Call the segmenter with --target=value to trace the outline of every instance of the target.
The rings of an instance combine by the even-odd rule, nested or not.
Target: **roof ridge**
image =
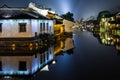
[[[9,7],[5,4],[0,8],[11,8]]]

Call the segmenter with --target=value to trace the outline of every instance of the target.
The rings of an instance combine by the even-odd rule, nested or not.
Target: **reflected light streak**
[[[47,65],[40,70],[41,71],[49,71],[48,65]]]
[[[55,59],[52,63],[52,64],[56,64],[56,63]]]

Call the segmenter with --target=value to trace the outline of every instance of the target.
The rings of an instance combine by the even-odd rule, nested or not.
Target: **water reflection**
[[[74,52],[73,51],[74,46],[72,38],[66,38],[61,40],[60,40],[55,43],[54,45],[50,44],[44,45],[45,46],[40,46],[32,47],[32,45],[31,45],[28,47],[16,47],[14,44],[10,47],[0,47],[0,75],[5,76],[5,79],[7,76],[7,78],[11,75],[33,75],[40,71],[49,71],[49,67],[48,69],[49,64],[55,64],[56,62],[55,60],[56,56],[63,54],[64,51],[70,53]]]
[[[120,49],[120,37],[113,32],[116,32],[117,31],[115,27],[115,29],[108,28],[110,27],[104,28],[104,29],[103,31],[103,26],[99,26],[97,27],[95,26],[93,30],[93,34],[98,40],[101,44],[108,46],[115,46],[116,50],[118,50],[119,53]]]
[[[74,42],[72,38],[66,38],[65,40],[61,40],[57,42],[54,46],[54,55],[62,54],[64,52],[69,52],[70,54],[70,52],[74,53],[72,52],[74,47]]]
[[[48,63],[53,60],[54,54],[53,55],[54,51],[53,53],[54,46],[49,46],[51,47],[46,48],[46,50],[39,52],[42,48],[38,48],[38,50],[29,50],[29,48],[25,47],[18,48],[17,47],[15,51],[11,51],[13,50],[6,48],[9,50],[5,50],[4,52],[6,52],[7,53],[3,53],[3,50],[6,49],[4,48],[2,51],[1,49],[2,55],[0,57],[1,69],[0,74],[3,75],[30,75],[34,73],[39,69],[41,68]],[[10,53],[7,52],[10,51]]]

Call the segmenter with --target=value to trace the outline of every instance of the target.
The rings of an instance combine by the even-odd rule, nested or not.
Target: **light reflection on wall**
[[[46,31],[47,32],[51,34],[55,33],[54,32],[54,28],[53,30],[54,26],[54,21],[52,20],[42,20],[30,19],[32,20],[28,19],[13,19],[15,20],[10,19],[8,20],[0,20],[0,23],[2,23],[2,32],[0,33],[0,37],[4,37],[2,38],[7,37],[13,37],[11,38],[16,37],[14,38],[18,37],[22,38],[20,37],[34,37],[35,36],[35,32],[37,32],[38,35],[40,32],[40,23],[46,23],[44,24],[48,23],[48,30],[48,32],[46,28],[47,26],[47,25],[44,26]],[[19,32],[19,23],[26,23],[26,32]],[[45,31],[44,32],[45,34]]]
[[[52,61],[54,57],[53,51],[54,47],[52,46],[48,48],[45,52],[41,53],[37,53],[31,56],[0,56],[0,60],[2,63],[2,70],[0,71],[0,75],[28,75],[33,74],[37,71],[43,67],[48,63]],[[21,61],[25,61],[26,63],[26,68],[28,69],[21,71],[23,70],[19,70],[19,62]],[[42,54],[42,63],[39,61],[41,61],[41,57],[40,57]]]
[[[37,54],[38,58],[34,59],[32,65],[32,73],[35,73],[37,70],[41,68],[54,59],[53,48],[54,50],[53,46],[49,48],[48,51],[47,51],[42,54],[38,55]],[[40,62],[41,60],[40,61],[41,57],[40,56],[44,57],[42,59],[42,63]],[[47,55],[48,53],[48,57],[47,59]],[[45,62],[44,60],[45,57]]]
[[[56,52],[56,56],[61,50],[62,49],[63,49],[67,50],[73,48],[72,42],[73,44],[72,38],[67,38],[67,39],[58,41],[56,46],[50,45],[46,47],[47,46],[43,47],[45,46],[40,47],[42,46],[38,46],[37,45],[38,49],[37,51],[36,48],[33,47],[31,43],[30,46],[33,48],[31,52],[29,49],[29,45],[27,48],[27,49],[24,47],[23,47],[25,50],[28,50],[32,53],[28,53],[33,55],[19,56],[0,56],[0,60],[2,63],[2,70],[0,71],[0,75],[28,75],[36,73],[36,72],[41,70],[42,68],[43,70],[46,65],[50,66],[48,64],[50,61],[52,64],[52,61],[54,65],[55,64],[54,57],[55,59],[55,54]],[[19,62],[22,61],[26,62],[26,70],[19,70]],[[10,45],[14,47],[15,45],[15,44]],[[14,48],[16,48],[15,51],[19,48],[17,47]],[[44,50],[42,52],[42,49],[46,49]],[[69,45],[70,46],[65,46],[65,45]],[[24,52],[27,53],[27,51]],[[36,51],[33,50],[35,49]],[[20,50],[22,50],[21,48]],[[72,44],[69,44],[70,43]]]
[[[62,52],[61,51],[64,47],[64,42],[62,41],[58,41],[57,45],[55,45],[54,50],[54,55],[56,55],[60,53],[58,52]]]

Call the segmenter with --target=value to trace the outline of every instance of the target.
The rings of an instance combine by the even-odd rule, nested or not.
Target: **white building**
[[[31,38],[36,36],[34,35],[40,35],[38,34],[46,33],[53,34],[54,32],[54,20],[48,18],[44,16],[39,14],[39,13],[34,12],[34,11],[27,8],[10,8],[5,5],[4,6],[0,8],[0,38]]]

